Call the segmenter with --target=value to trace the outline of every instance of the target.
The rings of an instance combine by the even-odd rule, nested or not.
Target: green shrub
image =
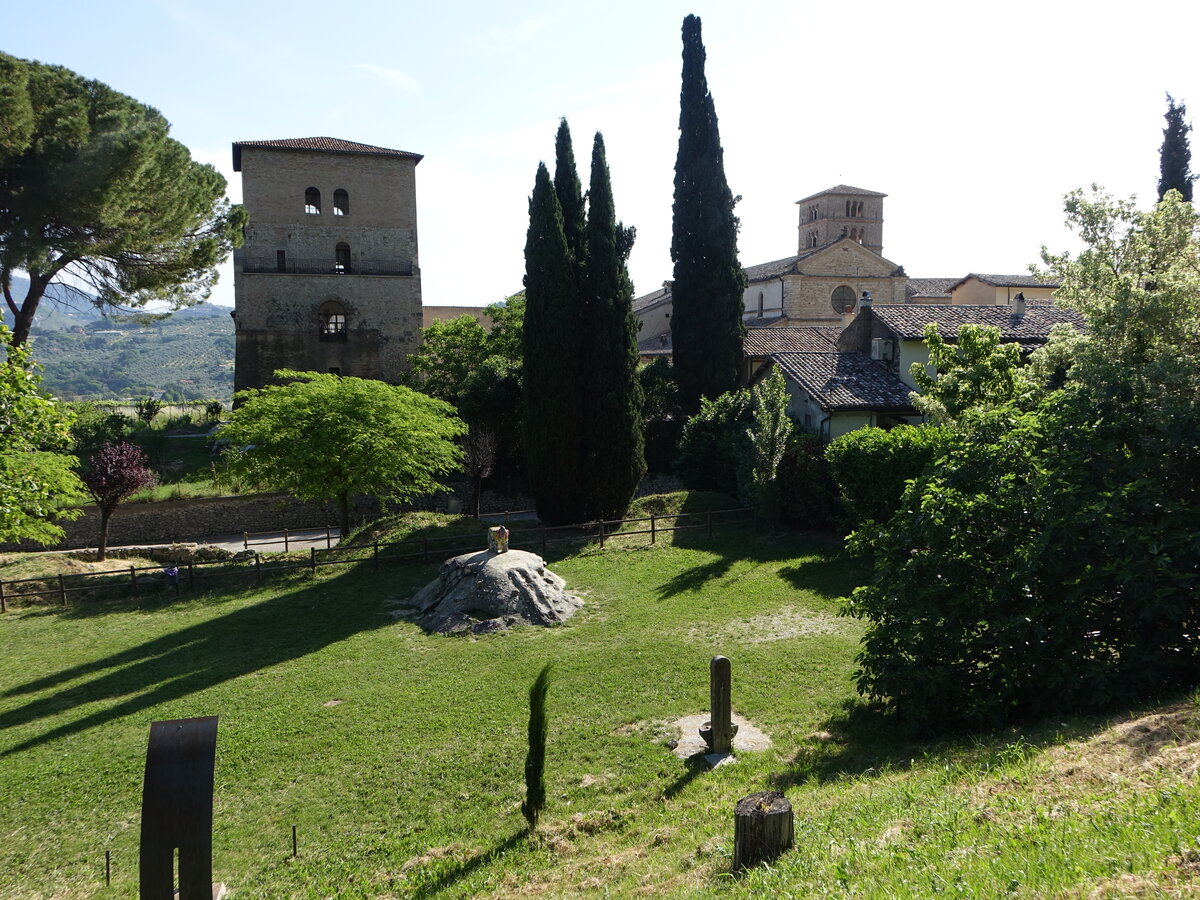
[[[832,475],[840,491],[841,500],[851,525],[856,527],[867,522],[885,523],[895,513],[908,481],[922,474],[928,466],[944,454],[954,442],[954,433],[947,428],[929,425],[905,426],[887,430],[876,428],[862,428],[841,436],[830,444],[826,451]]]
[[[790,436],[784,456],[777,472],[781,519],[786,522],[810,528],[827,528],[840,521],[842,514],[837,485],[832,476],[829,462],[825,456],[825,446],[818,435],[797,428]]]
[[[715,491],[740,496],[739,484],[745,477],[740,478],[739,468],[748,468],[748,443],[745,433],[753,421],[752,399],[749,390],[739,390],[724,394],[712,400],[702,400],[700,411],[686,422],[681,436],[676,471],[689,489]]]

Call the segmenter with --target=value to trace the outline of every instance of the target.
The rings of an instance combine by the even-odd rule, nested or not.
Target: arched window
[[[319,338],[324,341],[342,341],[346,340],[347,318],[345,308],[339,301],[330,300],[323,303],[319,309]]]
[[[333,215],[338,216],[344,216],[349,214],[349,209],[348,192],[343,189],[337,189],[334,193]]]
[[[351,270],[351,263],[350,248],[348,244],[344,242],[340,242],[336,245],[335,252],[335,262],[334,269],[337,274],[348,274]]]
[[[808,248],[816,248],[818,244],[818,235],[816,231],[812,231],[807,236],[806,244]]]
[[[320,214],[321,210],[321,198],[320,191],[314,187],[309,187],[305,192],[305,212],[308,214]]]
[[[831,298],[831,304],[834,312],[840,314],[853,311],[856,304],[856,295],[854,289],[848,286],[843,285],[834,289]]]

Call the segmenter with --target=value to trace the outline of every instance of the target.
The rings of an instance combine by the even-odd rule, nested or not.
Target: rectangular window
[[[277,273],[286,273],[286,251],[282,250],[277,250],[276,257]]]

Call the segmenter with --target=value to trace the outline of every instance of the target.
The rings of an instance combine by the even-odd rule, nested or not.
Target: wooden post
[[[603,549],[605,548],[605,540],[604,521],[600,519],[599,524],[599,536],[600,548]]]
[[[285,548],[285,553],[289,552],[289,530],[286,528],[284,528],[283,532]]]
[[[64,576],[60,573],[57,577],[58,582],[61,605],[65,607],[67,604]]]
[[[653,546],[656,542],[656,518],[653,514],[651,517],[651,543]]]
[[[134,594],[138,594],[138,589],[136,577],[136,568],[131,565],[130,567],[131,581],[132,589]],[[65,605],[65,599],[64,602]]]
[[[794,830],[793,813],[790,803],[782,793],[777,791],[763,791],[743,797],[735,806],[735,832],[732,869],[736,872],[761,862],[771,862],[794,844]]]
[[[0,613],[3,613],[7,611],[7,607],[4,590],[4,584],[2,580],[0,580]]]
[[[111,850],[105,850],[105,869],[106,887],[111,885]]]
[[[293,858],[298,856],[297,827],[294,823],[292,826],[292,832]]]
[[[244,549],[248,549],[248,532],[243,532]]]
[[[715,754],[727,754],[732,752],[731,685],[730,662],[725,656],[715,656],[710,663],[710,724],[712,736],[711,752]]]
[[[261,584],[261,555],[256,551],[255,556],[255,565],[256,583]]]
[[[328,522],[325,528],[326,531],[327,549],[331,549],[331,527]]]

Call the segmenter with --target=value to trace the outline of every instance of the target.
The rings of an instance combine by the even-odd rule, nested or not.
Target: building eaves
[[[912,415],[917,413],[910,400],[911,388],[879,362],[863,354],[830,352],[783,352],[772,354],[771,358],[789,378],[809,393],[821,408],[828,412],[851,411],[876,411]]]
[[[1039,278],[1032,275],[1008,275],[969,273],[968,275],[954,282],[947,290],[953,291],[972,278],[994,287],[1039,288],[1052,288],[1056,289],[1061,286],[1060,282],[1052,280]]]
[[[241,171],[241,151],[243,147],[272,149],[290,151],[312,151],[356,155],[367,155],[386,156],[409,159],[419,162],[423,155],[407,151],[398,150],[323,136],[305,138],[245,141],[233,142],[233,166],[235,171]]]
[[[843,184],[840,184],[796,201],[797,204],[803,203],[816,198],[827,195],[841,195],[883,197],[889,196],[886,193],[878,192]]]
[[[1060,323],[1067,324],[1082,332],[1086,330],[1086,323],[1082,315],[1075,311],[1055,306],[1029,305],[1023,315],[1014,315],[1011,307],[1004,305],[970,306],[962,305],[880,305],[872,306],[872,314],[903,340],[923,340],[925,327],[930,323],[936,323],[942,336],[948,340],[956,340],[960,328],[967,324],[992,326],[1000,329],[1002,341],[1035,344],[1046,342],[1053,326]]]

